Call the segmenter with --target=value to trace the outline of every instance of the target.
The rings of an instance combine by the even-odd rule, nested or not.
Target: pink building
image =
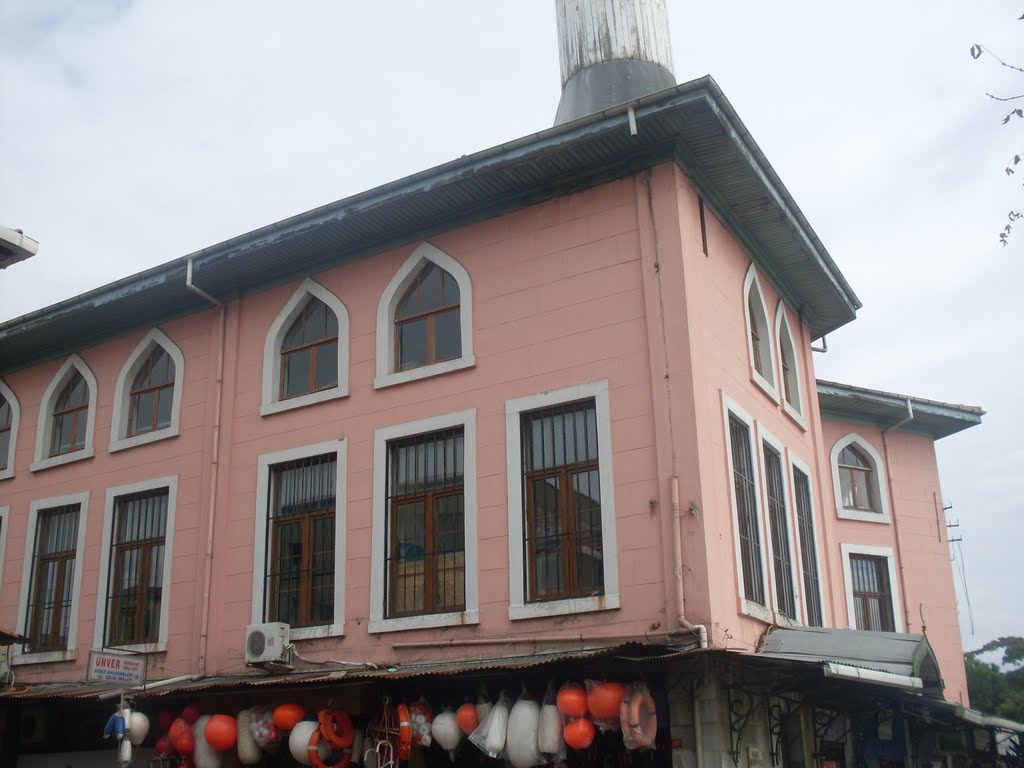
[[[151,691],[133,691],[143,712],[194,699],[209,713],[298,698],[311,707],[338,698],[365,722],[383,691],[415,697],[397,681],[420,678],[427,690],[476,690],[466,670],[492,669],[494,694],[501,675],[583,676],[586,662],[620,680],[646,676],[665,712],[664,752],[678,765],[881,759],[888,753],[825,733],[817,714],[842,712],[852,725],[882,693],[895,696],[895,722],[909,735],[917,706],[948,731],[968,704],[934,441],[980,422],[982,410],[815,380],[812,343],[853,319],[861,304],[715,83],[707,77],[639,98],[297,216],[0,325],[0,624],[17,636],[7,658],[17,684],[0,692],[9,725],[0,760],[39,765],[39,754],[90,746],[93,733],[58,745],[48,711],[90,723],[109,684],[87,682],[90,651],[143,654]],[[801,698],[780,717],[768,704],[740,723],[733,696],[754,700],[788,674]],[[939,748],[907,737],[897,760],[922,762]],[[658,667],[683,671],[694,685],[668,687]],[[804,734],[780,746],[779,728]],[[259,648],[284,630],[284,647]]]

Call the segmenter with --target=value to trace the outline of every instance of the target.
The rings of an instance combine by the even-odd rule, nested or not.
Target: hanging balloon
[[[220,768],[222,764],[222,755],[210,745],[205,736],[206,728],[211,718],[205,715],[198,718],[192,729],[195,746],[193,751],[193,755],[197,768]]]
[[[199,718],[200,714],[200,710],[197,704],[193,703],[190,703],[183,708],[181,715],[182,718],[190,725],[194,724]]]
[[[626,694],[626,686],[616,682],[601,682],[589,680],[585,681],[587,689],[587,706],[595,723],[602,731],[611,730],[618,730],[620,726],[619,712],[622,701]]]
[[[306,710],[300,705],[292,703],[288,703],[276,707],[273,712],[273,721],[276,726],[282,730],[292,730],[306,715]]]
[[[479,724],[477,705],[473,703],[468,702],[459,707],[456,713],[456,719],[458,726],[464,735],[469,735]]]
[[[168,757],[174,750],[170,737],[167,734],[157,739],[155,746],[156,754],[161,757]]]
[[[133,711],[130,716],[130,722],[129,735],[131,743],[136,746],[140,745],[145,741],[150,729],[150,722],[147,716],[141,712],[137,711]]]
[[[524,692],[511,710],[508,722],[505,752],[505,756],[513,768],[530,768],[540,762],[540,754],[537,746],[540,715],[540,705]]]
[[[556,704],[559,712],[565,717],[585,717],[588,713],[586,692],[582,687],[574,683],[567,683],[562,686],[557,695],[556,700]]]
[[[168,734],[173,744],[184,732],[189,730],[189,725],[184,719],[179,717],[172,721],[169,729]]]
[[[434,717],[431,726],[433,739],[446,751],[451,752],[457,748],[463,737],[463,731],[458,724],[456,715],[449,710],[445,710]]]
[[[195,740],[192,730],[186,724],[185,729],[172,742],[175,749],[180,755],[190,755],[194,752],[195,746]]]
[[[235,746],[237,739],[237,723],[234,717],[217,713],[208,719],[204,733],[206,740],[215,750],[223,752],[228,750]]]
[[[596,731],[594,724],[589,718],[579,717],[566,724],[564,730],[564,739],[567,745],[576,750],[584,750],[590,747],[593,742]]]

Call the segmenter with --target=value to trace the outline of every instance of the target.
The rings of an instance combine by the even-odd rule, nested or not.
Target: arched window
[[[472,287],[468,272],[458,261],[429,243],[421,243],[396,273],[382,294],[377,315],[376,374],[374,386],[378,388],[474,366],[472,330]]]
[[[166,428],[171,424],[175,378],[175,364],[164,348],[157,346],[150,354],[133,381],[130,394],[130,420],[128,430],[128,436],[139,435]]]
[[[745,314],[748,336],[748,349],[750,357],[752,379],[774,400],[778,402],[773,363],[773,344],[763,295],[755,268],[751,264],[744,282]]]
[[[779,301],[777,310],[775,328],[779,346],[782,403],[786,412],[803,427],[804,424],[802,402],[802,396],[801,377],[798,358],[783,302]]]
[[[348,392],[348,358],[349,315],[346,307],[332,292],[312,279],[306,279],[299,285],[272,324],[265,339],[261,415],[267,415],[346,396]]]
[[[831,451],[831,459],[837,514],[842,518],[882,523],[888,523],[891,519],[888,503],[884,461],[867,440],[852,432],[836,442]]]
[[[12,409],[10,404],[4,396],[0,393],[0,471],[7,470],[11,464],[10,457],[10,449],[13,419]]]
[[[40,404],[34,455],[31,472],[93,456],[93,437],[96,409],[97,385],[95,376],[83,360],[77,354],[72,354],[59,369],[45,391]]]
[[[321,301],[312,296],[288,329],[281,346],[280,398],[284,400],[336,387],[338,382],[338,321],[336,315]]]
[[[853,445],[849,445],[840,452],[838,460],[839,473],[844,507],[848,509],[854,509],[875,512],[879,510],[875,495],[876,484],[873,475],[873,468],[871,463],[858,448]]]
[[[405,370],[461,357],[460,291],[455,278],[432,262],[427,262],[402,297],[395,314],[395,356],[398,370]]]
[[[82,375],[76,371],[59,394],[54,406],[50,447],[50,456],[56,456],[81,450],[85,447],[87,421],[90,401],[89,388]]]

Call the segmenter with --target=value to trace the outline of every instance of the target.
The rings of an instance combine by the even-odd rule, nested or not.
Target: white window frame
[[[733,453],[729,420],[731,414],[748,426],[751,442],[751,450],[758,451],[760,445],[755,421],[750,414],[722,390],[722,398],[724,437],[727,477],[732,514],[739,603],[741,613],[767,623],[772,624],[776,613],[771,608],[774,591],[767,567],[767,560],[770,550],[765,530],[763,510],[764,506],[761,476],[761,464],[756,453],[751,457],[756,500],[759,506],[756,516],[759,523],[758,533],[762,556],[760,564],[766,604],[762,605],[746,598],[743,571],[743,559],[739,531],[738,507],[733,476]]]
[[[509,524],[509,574],[510,592],[509,619],[516,620],[575,614],[616,609],[621,605],[616,527],[615,494],[609,388],[607,379],[507,400],[505,405],[506,423],[508,516]],[[524,517],[521,418],[523,413],[588,399],[594,399],[596,411],[601,502],[602,547],[604,576],[604,594],[600,596],[572,598],[558,600],[527,602],[524,578]]]
[[[14,476],[17,438],[20,421],[20,404],[12,389],[0,378],[0,395],[9,403],[11,410],[11,426],[8,450],[7,465],[5,469],[0,470],[0,481]]]
[[[6,547],[10,518],[9,514],[10,510],[10,506],[0,506],[0,589],[2,589],[3,583],[4,566]]]
[[[375,633],[463,625],[479,624],[479,583],[478,560],[476,420],[476,408],[376,429],[374,437],[373,502],[369,633]],[[463,427],[464,455],[464,533],[465,609],[460,611],[390,618],[385,618],[386,573],[385,554],[389,545],[386,534],[388,492],[387,459],[388,443],[403,438],[455,428]]]
[[[30,471],[34,472],[92,457],[94,456],[94,432],[97,408],[98,394],[97,380],[89,367],[79,355],[71,354],[53,377],[43,395],[40,405],[35,448],[35,460],[30,466]],[[81,374],[89,390],[89,405],[87,411],[86,432],[83,449],[55,456],[49,456],[51,446],[54,408],[58,397],[72,375],[74,370]]]
[[[348,396],[349,392],[349,368],[350,324],[348,311],[344,303],[331,291],[314,280],[307,278],[300,284],[271,325],[265,339],[263,364],[261,417]],[[320,300],[336,315],[338,328],[337,359],[338,384],[334,387],[290,398],[282,399],[280,395],[281,377],[281,345],[293,322],[304,308],[310,297]]]
[[[798,551],[794,537],[795,509],[793,505],[792,483],[787,472],[789,465],[788,450],[782,441],[758,422],[758,471],[763,479],[761,520],[764,530],[764,538],[767,544],[766,557],[767,562],[771,567],[767,568],[770,579],[771,597],[770,604],[775,622],[781,626],[797,626],[803,623],[802,596],[803,591],[799,570]],[[782,491],[785,505],[786,531],[790,554],[790,577],[794,594],[794,605],[795,617],[791,618],[780,613],[779,609],[774,567],[774,547],[770,528],[771,522],[768,498],[767,470],[764,453],[765,442],[778,453],[783,485]]]
[[[85,540],[88,518],[89,492],[84,492],[31,501],[27,523],[26,548],[23,564],[18,610],[18,621],[23,635],[28,636],[29,628],[29,618],[27,614],[30,584],[36,555],[34,544],[36,538],[39,512],[48,509],[77,504],[79,508],[75,563],[72,590],[67,646],[66,650],[29,653],[22,652],[22,645],[16,645],[11,663],[15,665],[74,661],[76,657],[79,610],[81,602],[82,578],[86,550]]]
[[[174,475],[112,487],[106,489],[101,545],[93,648],[97,650],[108,648],[137,653],[153,653],[167,651],[170,601],[176,504],[178,487],[178,476]],[[161,599],[158,638],[156,642],[119,645],[110,645],[105,642],[110,571],[110,555],[116,502],[119,497],[163,489],[168,491],[164,541],[163,572],[161,582]]]
[[[767,394],[777,404],[781,403],[776,381],[775,360],[776,356],[773,335],[763,291],[756,267],[752,262],[744,278],[743,287],[743,310],[745,319],[746,337],[751,380]],[[751,332],[755,319],[750,314],[750,295],[753,290],[764,321],[762,344],[768,344],[764,361],[767,365],[770,378],[758,372],[754,360],[754,352]]]
[[[430,243],[424,241],[413,252],[392,278],[383,292],[378,307],[376,333],[376,376],[373,386],[378,389],[402,383],[473,367],[475,363],[473,348],[473,306],[472,285],[468,271],[454,258]],[[460,295],[461,357],[400,371],[396,370],[394,335],[395,331],[395,311],[405,292],[415,279],[426,262],[431,262],[450,274],[457,281]]]
[[[866,439],[859,434],[851,432],[838,440],[831,449],[830,462],[837,515],[839,518],[882,524],[891,524],[891,518],[885,462],[882,457]],[[872,470],[875,480],[879,512],[874,512],[844,507],[838,460],[841,451],[850,445],[854,445],[862,451],[873,465]]]
[[[814,551],[818,575],[818,589],[823,629],[829,627],[825,591],[825,576],[822,569],[824,559],[821,544],[821,517],[818,513],[815,497],[814,477],[810,465],[789,449],[788,455],[789,463],[789,479],[792,480],[794,467],[808,477],[808,482]],[[797,577],[801,586],[803,616],[808,618],[807,595],[803,589],[802,568],[804,553],[801,545],[798,529],[796,487],[794,482],[792,488],[792,520],[799,559],[797,566]]]
[[[137,345],[126,361],[118,377],[115,388],[111,435],[109,451],[115,452],[179,435],[181,403],[185,360],[180,348],[158,328],[152,328]],[[137,373],[157,346],[162,348],[174,363],[174,381],[172,395],[171,421],[167,427],[142,434],[128,436],[131,408],[131,388]]]
[[[257,481],[251,624],[265,623],[266,608],[267,526],[271,493],[271,471],[273,466],[329,454],[336,455],[334,615],[331,623],[319,626],[291,628],[290,640],[301,640],[344,636],[347,508],[347,439],[338,439],[259,455]]]
[[[865,545],[859,544],[841,543],[841,551],[847,608],[847,626],[852,629],[856,629],[855,615],[850,558],[851,555],[862,555],[886,558],[888,570],[893,616],[893,622],[894,632],[901,633],[905,631],[903,627],[903,616],[900,600],[900,587],[898,579],[894,550],[890,547]]]
[[[806,432],[807,426],[804,414],[804,403],[802,379],[802,373],[792,331],[784,303],[780,300],[777,307],[775,323],[775,337],[778,341],[779,371],[779,382],[778,391],[784,411],[793,421]],[[795,394],[796,402],[791,402],[786,398],[783,368],[782,363],[786,356],[784,338],[788,338],[792,354],[789,361],[789,367]]]

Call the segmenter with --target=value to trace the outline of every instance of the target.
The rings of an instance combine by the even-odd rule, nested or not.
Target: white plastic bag
[[[508,721],[512,704],[506,693],[502,692],[498,701],[469,737],[471,742],[491,758],[499,758],[504,755],[506,742]]]

